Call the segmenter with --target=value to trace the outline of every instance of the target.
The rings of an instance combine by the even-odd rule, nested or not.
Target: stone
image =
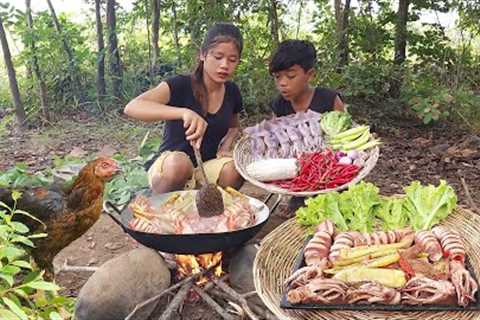
[[[138,304],[158,294],[170,286],[171,282],[171,274],[163,258],[155,251],[148,248],[138,248],[125,253],[106,262],[90,277],[80,291],[75,308],[75,320],[115,320],[124,319],[134,308]],[[146,320],[157,303],[153,303],[139,311],[133,319],[138,320]]]
[[[247,244],[234,255],[231,260],[228,269],[230,286],[239,293],[246,293],[255,291],[253,276],[253,268],[254,260],[258,250],[257,245],[253,244]],[[257,294],[248,299],[249,302],[259,306],[264,306]]]

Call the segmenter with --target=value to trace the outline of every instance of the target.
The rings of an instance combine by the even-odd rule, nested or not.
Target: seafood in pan
[[[250,203],[248,198],[239,192],[230,188],[226,188],[225,190],[221,190],[225,206],[225,210],[223,214],[211,217],[200,217],[195,206],[195,198],[193,192],[181,193],[176,193],[164,202],[157,206],[153,205],[152,201],[147,197],[140,195],[129,205],[134,217],[129,223],[129,227],[135,230],[149,233],[166,234],[186,234],[217,233],[233,231],[246,228],[254,225],[256,221],[256,210]]]

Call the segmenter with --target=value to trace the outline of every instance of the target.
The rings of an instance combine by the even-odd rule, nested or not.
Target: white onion
[[[354,150],[349,151],[347,152],[347,156],[351,159],[354,160],[359,158],[359,155],[358,151]]]
[[[344,164],[350,164],[352,163],[352,159],[347,156],[345,156],[343,157],[338,160],[339,163]]]

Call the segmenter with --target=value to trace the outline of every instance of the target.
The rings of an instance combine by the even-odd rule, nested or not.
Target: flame
[[[196,255],[177,255],[175,256],[178,268],[177,269],[177,277],[180,279],[187,277],[194,274],[199,273],[203,270],[211,268],[215,266],[213,271],[213,275],[217,277],[221,277],[223,273],[222,264],[222,260],[223,254],[221,251],[216,253],[212,253]],[[208,278],[202,275],[196,283],[198,285],[202,285],[208,282]]]

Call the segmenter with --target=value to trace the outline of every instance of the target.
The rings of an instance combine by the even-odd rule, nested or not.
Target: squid
[[[449,266],[450,264],[450,279],[455,288],[457,296],[457,301],[460,306],[467,306],[471,302],[476,301],[475,294],[478,289],[478,285],[464,265],[461,261],[451,260]]]
[[[455,296],[455,288],[451,282],[444,280],[434,280],[421,276],[410,279],[402,290],[402,303],[413,305],[434,304],[443,304],[451,302]]]
[[[401,229],[392,231],[378,231],[371,233],[362,233],[354,231],[349,233],[353,237],[354,243],[353,247],[360,246],[365,246],[385,244],[390,244],[399,242],[407,236],[412,234],[413,230],[410,228]]]
[[[465,248],[462,240],[459,234],[442,226],[437,226],[432,229],[432,232],[438,240],[439,240],[444,253],[444,255],[448,256],[450,259],[457,260],[463,263],[465,262]]]
[[[399,304],[401,300],[401,295],[399,291],[393,288],[388,288],[378,283],[374,282],[368,282],[361,284],[358,288],[354,287],[350,287],[347,292],[346,302],[350,304],[356,303],[365,304],[377,303],[388,304]]]
[[[415,242],[420,245],[423,250],[429,255],[430,260],[435,262],[440,260],[443,256],[442,248],[436,236],[430,231],[420,231],[416,233],[415,238]]]
[[[305,262],[307,266],[313,265],[326,264],[331,245],[332,245],[332,237],[335,231],[335,226],[330,220],[326,220],[317,227],[316,232],[311,240],[307,244],[305,248],[304,253]]]
[[[293,304],[306,303],[320,303],[325,304],[340,303],[345,301],[346,294],[348,287],[345,282],[336,279],[316,278],[307,284],[288,291],[287,296],[287,301]]]
[[[336,260],[340,257],[340,252],[342,249],[346,249],[354,247],[355,235],[357,235],[357,233],[351,232],[343,232],[338,234],[335,238],[330,250],[329,259],[332,262]]]
[[[285,285],[294,288],[307,284],[311,280],[316,278],[323,277],[323,271],[329,267],[328,255],[332,241],[332,237],[335,231],[335,225],[330,220],[326,220],[316,227],[316,232],[312,238],[307,244],[304,251],[304,257],[306,266],[301,268],[294,273],[285,281]]]

